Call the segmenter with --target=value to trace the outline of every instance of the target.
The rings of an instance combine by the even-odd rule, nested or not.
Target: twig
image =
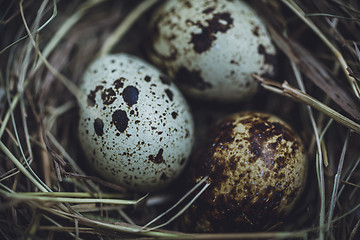
[[[261,84],[264,88],[277,93],[288,97],[292,99],[306,104],[320,111],[330,117],[334,119],[334,120],[342,125],[351,129],[360,134],[360,125],[329,107],[319,101],[311,96],[293,87],[286,82],[281,83],[263,78],[258,75],[254,74],[255,79],[261,82]]]
[[[341,182],[354,187],[360,188],[360,185],[352,183],[347,181],[341,180]]]

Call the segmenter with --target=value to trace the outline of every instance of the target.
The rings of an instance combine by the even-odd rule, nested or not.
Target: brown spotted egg
[[[174,79],[185,94],[202,99],[224,101],[236,101],[246,99],[256,93],[259,84],[252,78],[253,73],[270,76],[274,75],[276,60],[276,50],[272,43],[264,23],[253,9],[242,1],[219,0],[215,1],[201,0],[194,1],[184,0],[167,0],[153,15],[150,30],[152,38],[149,54],[154,63],[165,69],[167,74]]]
[[[269,227],[276,225],[293,207],[303,189],[307,173],[307,161],[303,143],[299,137],[290,126],[274,115],[256,112],[237,113],[226,118],[211,130],[200,150],[194,156],[194,163],[190,166],[189,177],[193,185],[204,177],[209,176],[208,181],[210,185],[188,210],[183,216],[182,223],[185,230],[197,232],[231,232],[265,230]]]
[[[79,108],[80,112],[78,132],[79,140],[91,166],[106,180],[119,184],[129,189],[137,191],[153,191],[165,187],[180,174],[184,167],[190,154],[194,140],[193,119],[187,103],[181,93],[171,80],[155,68],[137,57],[125,54],[115,54],[102,57],[93,62],[85,72],[79,89],[83,93],[79,98]]]

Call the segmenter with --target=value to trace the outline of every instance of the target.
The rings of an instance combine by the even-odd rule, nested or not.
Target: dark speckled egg
[[[279,118],[269,114],[254,112],[246,112],[233,115],[223,120],[210,132],[199,151],[195,153],[189,173],[189,178],[192,185],[199,181],[205,176],[209,176],[207,181],[211,184],[206,190],[185,213],[182,220],[184,230],[192,232],[231,232],[264,230],[268,227],[276,224],[291,210],[302,192],[307,173],[307,160],[302,141],[292,128]]]
[[[137,191],[153,191],[163,188],[173,181],[181,172],[184,168],[191,151],[194,140],[193,120],[190,110],[184,97],[172,81],[153,66],[136,57],[126,54],[114,54],[104,56],[94,61],[85,72],[79,88],[82,94],[78,97],[79,107],[79,123],[78,134],[80,142],[89,163],[104,179],[121,185],[129,189]]]
[[[272,76],[275,72],[276,58],[276,50],[272,43],[264,23],[256,12],[244,2],[239,0],[235,1],[221,0],[214,1],[204,0],[191,1],[187,0],[169,0],[164,2],[153,15],[150,29],[152,42],[149,48],[149,54],[154,63],[165,69],[167,74],[174,79],[185,94],[196,98],[226,102],[247,99],[256,93],[258,86],[257,82],[253,79],[252,74],[256,73],[260,75]]]

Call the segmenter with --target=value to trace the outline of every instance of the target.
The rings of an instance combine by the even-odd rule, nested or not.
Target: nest
[[[111,52],[127,52],[145,58],[147,23],[157,0],[131,1],[92,0],[84,1],[8,1],[0,3],[0,62],[0,138],[0,235],[2,239],[31,238],[35,239],[82,238],[104,239],[123,238],[189,238],[270,239],[283,238],[334,239],[359,239],[360,213],[359,189],[360,137],[360,90],[358,85],[360,78],[360,52],[358,47],[360,36],[360,7],[357,1],[323,0],[319,1],[267,0],[249,2],[265,19],[273,40],[280,52],[279,73],[274,81],[256,76],[261,86],[261,97],[241,105],[233,104],[227,111],[256,109],[275,113],[291,123],[305,140],[310,162],[309,178],[299,207],[291,214],[289,223],[281,223],[265,232],[243,233],[192,234],[183,232],[177,226],[175,218],[184,206],[172,207],[182,196],[170,189],[144,196],[130,192],[123,188],[96,177],[86,167],[76,139],[77,105],[75,94],[84,69],[99,55]],[[195,104],[194,111],[204,108],[204,104]]]

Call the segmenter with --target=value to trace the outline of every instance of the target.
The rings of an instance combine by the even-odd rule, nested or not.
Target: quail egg
[[[182,221],[182,225],[186,231],[197,232],[230,232],[266,230],[269,226],[275,225],[290,212],[303,189],[307,173],[307,160],[303,144],[300,138],[290,126],[276,116],[259,112],[246,112],[235,114],[225,118],[209,132],[202,147],[194,154],[194,162],[191,166],[188,177],[193,185],[204,177],[209,176],[207,182],[211,184],[205,191],[184,214]]]
[[[264,23],[256,12],[252,8],[242,1],[234,1],[220,0],[216,1],[200,0],[195,1],[181,0],[168,0],[155,11],[150,25],[151,45],[149,49],[149,56],[155,64],[164,69],[167,74],[172,77],[183,91],[187,95],[205,100],[213,100],[222,102],[237,101],[248,99],[256,93],[258,88],[258,84],[251,74],[256,73],[260,75],[273,76],[275,72],[276,58],[276,50],[272,43]]]
[[[107,180],[121,185],[131,190],[145,192],[154,191],[165,187],[181,173],[189,157],[194,140],[194,129],[192,115],[187,103],[182,94],[170,79],[153,66],[134,56],[121,53],[104,56],[94,61],[85,72],[79,88],[82,94],[79,98],[79,117],[78,134],[80,143],[89,163],[100,176]]]

